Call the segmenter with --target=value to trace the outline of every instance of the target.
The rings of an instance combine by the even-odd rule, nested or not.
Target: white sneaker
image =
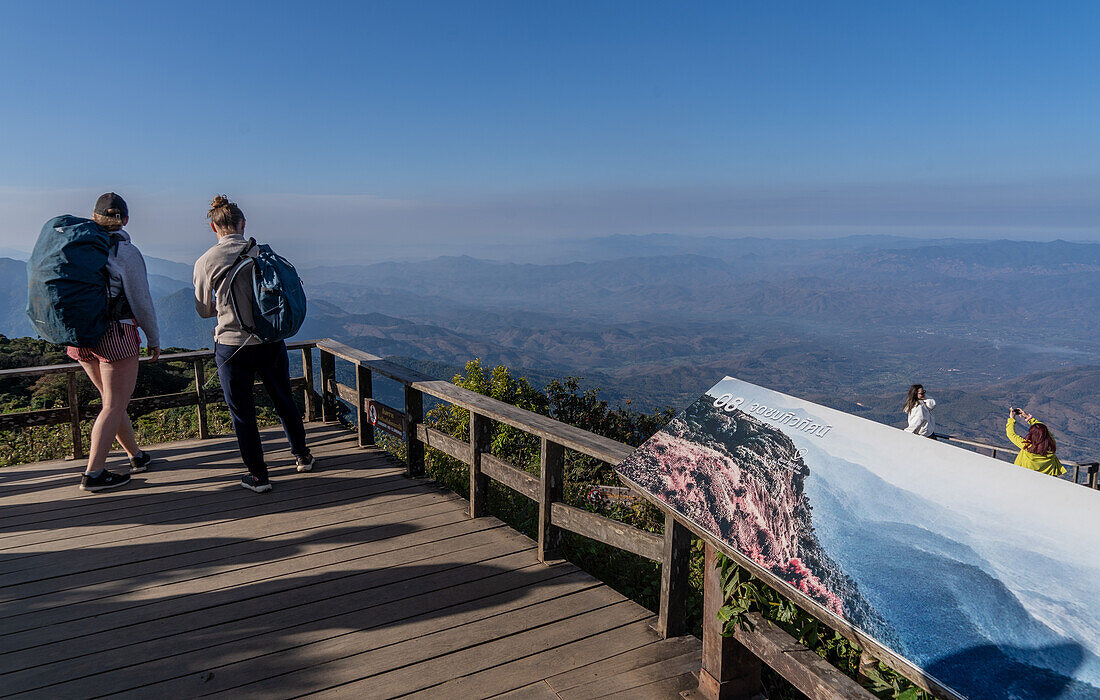
[[[131,466],[130,473],[134,474],[147,471],[149,465],[152,461],[151,455],[147,452],[141,451],[138,457],[130,458],[129,462]]]
[[[266,480],[262,481],[250,474],[243,477],[240,483],[241,486],[257,493],[263,493],[270,492],[272,488],[270,481]]]
[[[315,458],[311,455],[304,457],[296,457],[297,472],[302,473],[313,471],[312,470],[315,464]]]

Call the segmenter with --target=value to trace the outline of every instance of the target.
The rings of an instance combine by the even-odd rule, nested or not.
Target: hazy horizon
[[[430,260],[439,257],[460,256],[527,263],[544,261],[547,250],[560,255],[554,262],[581,258],[560,253],[589,242],[623,239],[622,257],[632,256],[627,241],[666,237],[685,241],[763,239],[782,241],[840,240],[860,237],[927,240],[958,239],[978,241],[1049,242],[1060,240],[1083,243],[1100,243],[1100,232],[1088,227],[1065,227],[1048,230],[1035,226],[957,226],[809,225],[712,227],[682,227],[678,230],[632,230],[624,224],[593,233],[556,234],[552,222],[540,221],[534,226],[513,225],[527,234],[511,234],[508,220],[496,216],[496,228],[451,235],[466,227],[441,211],[430,214],[431,227],[421,227],[418,221],[423,212],[384,211],[357,231],[352,224],[339,224],[341,218],[357,219],[349,211],[381,205],[355,198],[321,198],[332,208],[316,215],[314,207],[295,209],[286,195],[253,196],[254,205],[244,210],[248,219],[247,234],[268,242],[303,266],[310,266]],[[142,198],[130,196],[131,221],[127,228],[144,254],[189,265],[216,240],[204,218],[204,208],[185,213],[179,203],[160,194]],[[78,205],[97,196],[92,190],[55,193],[20,193],[23,204],[16,208],[10,191],[0,190],[0,217],[6,222],[0,233],[0,256],[28,255],[43,222],[61,213],[90,214]],[[369,231],[387,221],[396,228],[393,234]],[[333,245],[318,246],[317,232]],[[56,201],[70,204],[49,209]],[[1095,221],[1100,222],[1100,201]],[[471,219],[471,225],[486,219]],[[144,203],[149,211],[138,209]]]
[[[773,240],[778,244],[785,242],[868,240],[924,241],[930,244],[946,240],[963,240],[968,243],[1007,241],[1014,243],[1050,243],[1059,241],[1087,244],[1100,244],[1100,238],[1076,238],[1069,236],[1029,237],[1022,233],[1016,238],[1003,231],[956,231],[951,235],[920,229],[880,233],[876,230],[858,231],[849,227],[839,231],[823,230],[796,235],[763,231],[728,234],[629,233],[568,237],[549,240],[501,241],[489,246],[458,241],[441,242],[431,250],[425,250],[421,244],[389,245],[385,243],[370,243],[370,248],[359,256],[353,253],[330,257],[291,235],[265,239],[279,247],[280,251],[293,256],[302,268],[370,264],[382,262],[422,262],[443,258],[466,257],[495,262],[514,262],[522,264],[560,264],[593,259],[579,254],[570,255],[570,245],[582,250],[587,243],[621,241],[621,251],[607,250],[598,260],[654,255],[659,253],[639,253],[630,247],[630,243],[644,240],[665,239],[674,245],[691,241],[743,241]],[[189,265],[215,241],[207,229],[199,228],[192,240],[169,243],[148,237],[148,233],[135,225],[130,232],[146,256]],[[12,237],[11,245],[0,243],[0,257],[27,259],[34,241]],[[691,251],[673,249],[659,254],[692,254]],[[254,225],[246,234],[264,239]],[[554,257],[547,259],[547,253],[554,250]],[[0,234],[0,241],[8,240]]]

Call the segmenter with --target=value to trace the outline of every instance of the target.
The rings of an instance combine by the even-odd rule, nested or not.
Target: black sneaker
[[[241,481],[241,486],[257,493],[271,492],[272,488],[270,481],[266,479],[262,480],[250,474],[243,477]]]
[[[296,456],[297,472],[301,473],[310,472],[314,468],[315,460],[311,454],[304,457]]]
[[[141,451],[138,457],[130,458],[129,462],[131,467],[130,472],[132,474],[143,472],[145,472],[152,460],[151,455],[145,451]]]
[[[130,475],[117,474],[103,469],[98,476],[91,476],[84,474],[81,480],[80,489],[89,492],[96,492],[122,486],[130,482]]]

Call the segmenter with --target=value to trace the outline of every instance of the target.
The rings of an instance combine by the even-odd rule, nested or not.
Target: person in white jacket
[[[936,405],[935,400],[927,397],[923,386],[919,384],[912,384],[908,392],[904,410],[908,417],[908,423],[905,430],[918,435],[934,438],[935,426],[933,411]]]
[[[106,332],[95,347],[67,347],[66,354],[80,364],[101,396],[102,407],[92,427],[87,466],[80,484],[80,490],[96,492],[125,485],[131,476],[108,471],[105,466],[108,455],[116,438],[128,455],[131,474],[145,471],[153,458],[139,447],[132,425],[126,411],[138,378],[140,345],[139,327],[145,334],[149,354],[154,362],[160,355],[158,323],[150,292],[144,259],[123,228],[129,221],[127,204],[120,195],[110,191],[97,200],[93,213],[94,222],[111,236],[112,245],[106,263],[108,302],[110,321]]]

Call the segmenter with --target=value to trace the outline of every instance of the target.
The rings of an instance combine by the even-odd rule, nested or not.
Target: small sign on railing
[[[365,399],[366,409],[368,419],[372,425],[386,433],[400,439],[404,437],[404,430],[405,418],[404,413],[372,399]]]

